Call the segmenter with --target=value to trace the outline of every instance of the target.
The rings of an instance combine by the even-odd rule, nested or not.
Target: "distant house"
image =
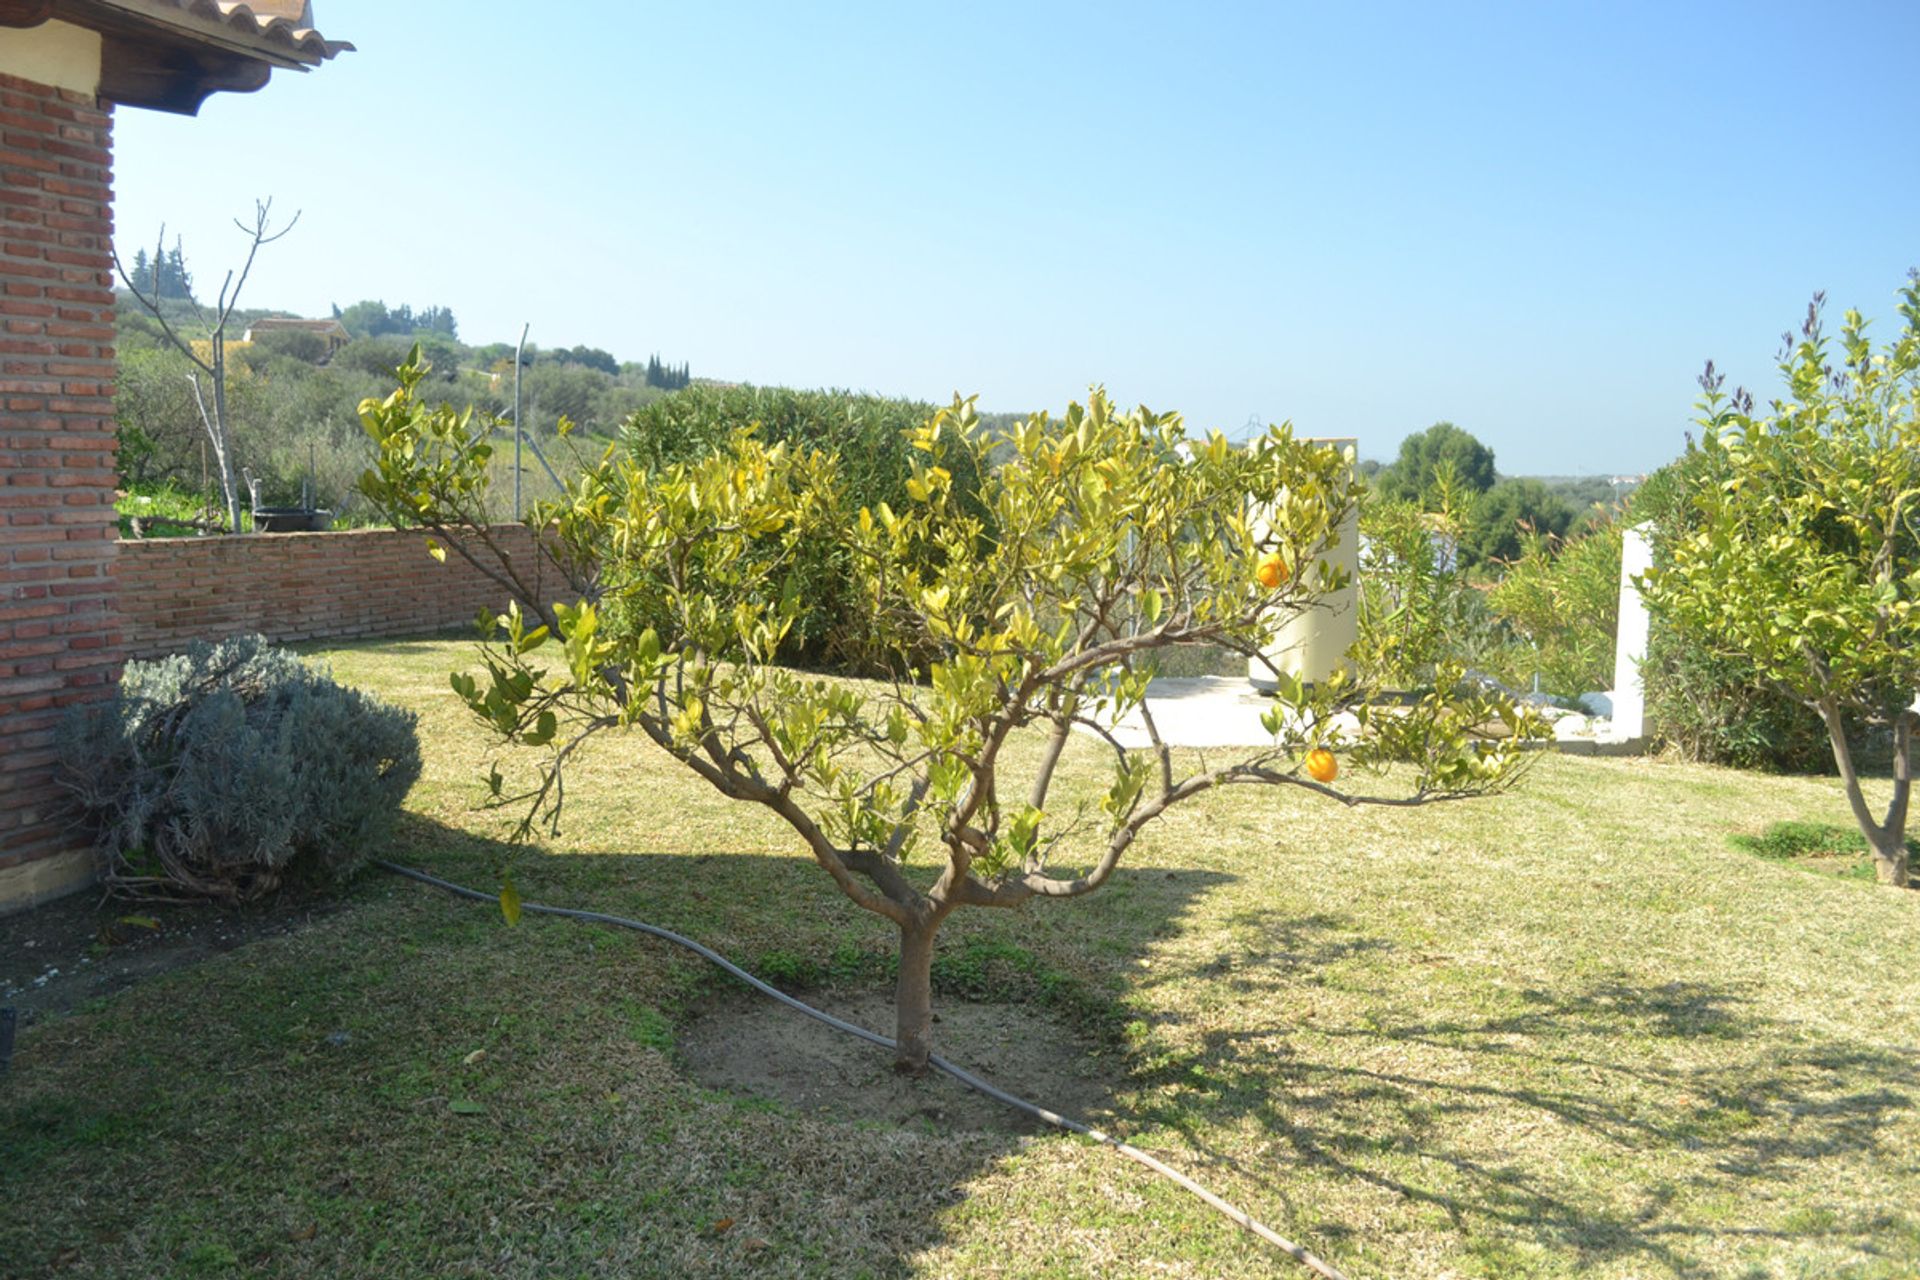
[[[244,332],[243,341],[251,343],[267,333],[305,332],[314,334],[325,339],[328,357],[349,342],[352,336],[338,319],[306,319],[294,317],[269,317],[257,320]]]

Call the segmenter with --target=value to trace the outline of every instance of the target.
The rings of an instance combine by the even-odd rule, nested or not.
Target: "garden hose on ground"
[[[1046,1123],[1100,1142],[1184,1188],[1226,1217],[1270,1243],[1327,1280],[1347,1280],[1340,1271],[1311,1252],[1290,1241],[1182,1173],[1149,1154],[1103,1132],[1008,1093],[942,1057],[930,1054],[928,1063],[964,1085]],[[896,1041],[818,1010],[776,989],[706,946],[664,928],[607,913],[522,902],[521,911],[560,916],[633,929],[689,949],[757,991],[831,1027],[888,1050],[896,1049]],[[498,897],[390,862],[375,859],[375,865],[394,873],[465,897],[492,904]]]

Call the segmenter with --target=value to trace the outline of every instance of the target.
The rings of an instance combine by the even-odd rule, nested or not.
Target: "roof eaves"
[[[244,0],[94,0],[103,8],[112,9],[193,35],[238,52],[260,57],[277,65],[304,70],[355,48],[350,42],[327,39],[317,30],[273,11],[272,0],[262,0],[258,9]],[[309,19],[310,8],[303,3],[298,7],[301,19]]]

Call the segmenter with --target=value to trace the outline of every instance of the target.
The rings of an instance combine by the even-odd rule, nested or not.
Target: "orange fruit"
[[[1258,562],[1255,574],[1256,579],[1263,588],[1270,590],[1278,588],[1288,577],[1288,567],[1283,557],[1277,552],[1267,552]]]
[[[1332,752],[1324,748],[1315,748],[1306,755],[1305,766],[1308,773],[1314,780],[1323,784],[1331,783],[1339,773],[1336,759]]]

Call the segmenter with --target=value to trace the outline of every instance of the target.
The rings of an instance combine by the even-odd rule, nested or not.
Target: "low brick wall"
[[[112,570],[124,657],[135,660],[180,650],[190,641],[257,632],[279,642],[416,635],[468,625],[480,610],[501,611],[508,600],[503,589],[450,549],[444,564],[431,557],[420,532],[373,529],[320,533],[120,541]],[[529,530],[515,526],[494,531],[524,573],[537,576],[542,569],[557,599],[564,591],[561,579],[537,556]]]

